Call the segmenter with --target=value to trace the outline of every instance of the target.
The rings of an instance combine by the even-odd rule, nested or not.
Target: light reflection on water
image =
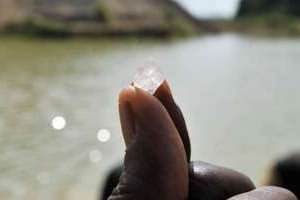
[[[101,161],[102,155],[100,151],[98,150],[92,150],[89,155],[90,161],[95,163]]]
[[[111,136],[110,137],[110,132],[106,129],[100,129],[97,134],[97,137],[100,142],[107,142],[109,141]]]
[[[136,68],[153,56],[171,83],[175,96],[183,109],[191,135],[193,150],[193,159],[199,159],[235,168],[246,173],[259,183],[271,159],[298,147],[300,124],[297,119],[300,108],[299,77],[300,49],[300,39],[279,39],[249,38],[231,34],[225,34],[184,40],[163,42],[155,41],[121,41],[65,40],[61,41],[9,39],[0,39],[0,195],[1,199],[78,199],[96,199],[106,171],[122,159],[124,148],[120,131],[117,109],[117,97],[119,90],[132,81]],[[63,130],[57,131],[50,126],[52,119],[62,113],[68,124]]]
[[[57,116],[52,119],[52,123],[51,123],[53,128],[57,130],[61,130],[64,129],[65,125],[66,127],[66,121],[64,117],[60,116]]]

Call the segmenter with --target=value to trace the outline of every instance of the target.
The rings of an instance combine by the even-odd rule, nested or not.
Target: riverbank
[[[33,3],[25,0],[21,3],[15,0],[0,0],[7,9],[0,8],[0,34],[15,34],[33,37],[102,37],[150,37],[163,38],[188,36],[207,33],[211,33],[234,32],[258,35],[279,36],[296,36],[300,35],[300,20],[295,16],[273,12],[268,14],[252,15],[237,15],[236,19],[228,20],[205,20],[196,18],[174,1],[168,0],[133,0],[121,1],[117,0],[103,1],[99,2],[95,0],[81,1],[74,2],[62,1],[38,0]]]
[[[295,37],[300,35],[300,21],[298,18],[290,16],[275,14],[270,14],[262,16],[257,16],[238,18],[232,21],[225,23],[224,26],[227,30],[231,30],[236,32],[243,33],[258,35],[277,36],[291,36]]]
[[[201,26],[201,22],[189,13],[179,5],[173,1],[167,0],[160,1],[154,0],[136,0],[120,1],[116,0],[104,1],[99,2],[95,0],[70,2],[66,1],[58,1],[38,0],[33,3],[24,1],[21,6],[19,2],[12,0],[13,3],[7,0],[0,0],[1,3],[6,2],[9,12],[0,8],[0,29],[2,33],[15,33],[34,36],[43,36],[60,37],[77,35],[78,36],[125,36],[136,35],[156,37],[182,36],[196,34],[206,28]]]
[[[282,0],[278,1],[262,0],[257,1],[249,0],[241,0],[239,7],[236,14],[236,19],[233,24],[236,30],[243,32],[268,35],[299,36],[300,34],[300,4],[298,0]]]
[[[181,37],[187,37],[199,35],[222,33],[226,33],[226,32],[260,36],[277,37],[296,37],[300,35],[300,20],[292,17],[266,16],[257,16],[231,20],[221,20],[201,21],[203,26],[196,27],[190,24],[188,24],[182,19],[178,18],[171,23],[167,25],[148,27],[135,26],[133,23],[130,27],[121,27],[102,25],[95,23],[73,23],[57,22],[41,18],[28,21],[26,23],[16,24],[11,24],[4,28],[0,29],[0,36],[15,35],[23,37],[30,37],[71,38],[85,37],[118,38],[161,38],[161,39]]]

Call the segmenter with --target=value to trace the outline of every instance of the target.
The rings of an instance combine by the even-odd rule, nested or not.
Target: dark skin
[[[256,189],[250,179],[246,176],[233,170],[198,161],[196,162],[190,161],[190,155],[191,151],[188,133],[182,112],[175,102],[170,89],[166,81],[157,89],[154,96],[140,89],[130,86],[121,92],[119,98],[119,110],[123,135],[126,146],[126,152],[124,162],[124,167],[117,186],[108,199],[113,200],[185,200],[189,199],[194,200],[221,200],[225,199],[236,200],[298,200],[290,191],[276,187],[264,187]]]

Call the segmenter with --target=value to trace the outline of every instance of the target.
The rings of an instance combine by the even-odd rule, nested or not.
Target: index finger
[[[188,163],[190,161],[191,153],[190,139],[189,138],[188,132],[184,118],[181,110],[177,104],[176,103],[174,99],[169,86],[166,80],[165,80],[156,91],[153,95],[160,100],[160,101],[164,106],[168,112],[172,120],[178,131],[182,141],[185,148]]]

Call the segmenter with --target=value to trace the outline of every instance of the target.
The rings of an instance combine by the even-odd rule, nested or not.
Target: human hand
[[[230,198],[230,200],[296,200],[297,198],[290,192],[284,189],[276,187],[264,187],[256,189],[250,179],[244,175],[233,170],[217,166],[202,162],[190,162],[190,142],[184,119],[179,107],[176,105],[169,87],[165,80],[156,91],[154,96],[141,89],[130,86],[122,91],[119,98],[119,108],[122,130],[126,146],[126,151],[123,171],[120,177],[119,183],[110,196],[108,200],[133,200],[137,199],[146,200],[184,200],[188,199],[195,200],[224,200]]]

